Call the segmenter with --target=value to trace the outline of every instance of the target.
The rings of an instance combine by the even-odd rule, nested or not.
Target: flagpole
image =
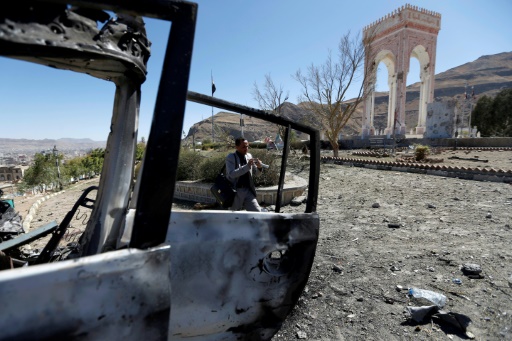
[[[215,141],[214,132],[214,123],[213,110],[213,106],[211,107],[212,111],[212,115],[211,113],[212,118],[211,122],[212,138],[212,143],[216,142]],[[214,96],[215,88],[214,82],[213,79],[213,74],[211,70],[211,74],[212,90],[212,97]]]

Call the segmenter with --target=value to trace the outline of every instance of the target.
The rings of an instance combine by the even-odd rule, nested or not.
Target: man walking
[[[249,145],[248,141],[244,137],[240,137],[235,140],[235,145],[236,151],[227,155],[226,160],[226,178],[236,187],[237,191],[231,210],[240,210],[243,206],[248,211],[253,211],[260,212],[262,210],[258,203],[256,196],[256,191],[252,176],[255,175],[259,175],[262,171],[262,165],[260,160],[252,157],[251,153],[248,153]]]

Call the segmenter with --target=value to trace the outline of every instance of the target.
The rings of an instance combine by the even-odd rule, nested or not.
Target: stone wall
[[[212,183],[205,183],[197,181],[178,181],[176,184],[174,198],[177,199],[202,203],[215,203],[215,198],[210,190]],[[293,198],[303,195],[307,187],[307,184],[305,180],[294,176],[293,179],[284,185],[281,204],[286,205],[290,203]],[[277,186],[270,187],[257,188],[257,199],[260,204],[271,205],[275,205],[277,197]]]
[[[25,168],[20,166],[0,166],[0,181],[13,181],[22,179],[24,175]]]
[[[498,170],[485,168],[483,169],[476,168],[456,167],[432,164],[416,164],[412,163],[374,160],[328,157],[322,157],[320,161],[327,163],[374,169],[416,173],[449,177],[471,180],[497,182],[512,183],[512,170],[507,171],[499,169]]]
[[[425,138],[452,138],[454,131],[454,119],[456,104],[455,99],[450,101],[436,102],[428,104],[426,122],[426,127]]]
[[[418,144],[422,144],[431,146],[450,147],[456,147],[489,148],[497,148],[512,147],[512,137],[482,137],[480,138],[407,138],[397,143],[397,147]],[[340,147],[343,149],[362,149],[370,147],[370,140],[359,137],[352,139],[344,139],[340,141]],[[393,140],[384,138],[386,145],[393,146]]]

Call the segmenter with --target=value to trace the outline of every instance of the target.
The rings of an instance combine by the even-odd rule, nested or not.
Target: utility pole
[[[471,131],[472,133],[471,120],[472,112],[473,102],[475,98],[474,91],[474,86],[471,86],[472,91],[470,96],[469,110],[468,121],[469,133],[469,137],[473,137]]]
[[[56,147],[56,145],[54,145],[53,152],[54,157],[56,162],[57,173],[59,190],[61,190],[63,189],[61,179],[60,179],[61,177],[59,164],[58,155],[58,151]]]
[[[244,121],[243,114],[241,114],[240,122],[241,130],[241,135],[243,138],[244,134],[244,125],[245,127]]]

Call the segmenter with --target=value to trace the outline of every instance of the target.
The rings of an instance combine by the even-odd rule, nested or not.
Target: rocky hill
[[[462,98],[467,82],[470,92],[472,86],[477,97],[484,95],[493,96],[502,89],[512,87],[512,52],[506,52],[498,54],[482,56],[476,60],[448,70],[436,75],[434,96],[436,101],[451,98]],[[275,136],[277,132],[276,126],[256,119],[245,117],[244,136],[251,140],[259,140],[267,136]],[[239,122],[240,115],[226,112],[220,112],[214,116],[214,125],[227,134],[235,137],[241,134]],[[416,126],[417,121],[417,115],[419,96],[419,83],[415,83],[407,87],[406,102],[406,124],[408,128]],[[386,127],[388,94],[380,91],[375,97],[375,127],[382,128]],[[310,116],[301,104],[287,103],[283,104],[283,115],[296,121],[305,123]],[[211,138],[211,117],[193,125],[186,136],[190,140],[195,132],[195,139],[200,140]],[[343,132],[346,135],[359,135],[361,126],[362,110],[362,104],[356,114],[348,123]]]
[[[228,136],[237,137],[241,136],[240,119],[241,115],[227,112],[220,112],[214,115],[214,127],[216,141]],[[259,119],[244,115],[244,130],[243,134],[249,141],[264,140],[265,136],[274,139],[278,131],[277,125],[269,123]],[[194,134],[196,140],[201,141],[207,139],[211,139],[212,124],[211,117],[193,125],[190,129],[186,139],[190,140]],[[282,115],[297,122],[306,123],[307,119],[308,113],[303,106],[287,102],[282,105]],[[306,139],[307,137],[297,133],[297,137]]]

